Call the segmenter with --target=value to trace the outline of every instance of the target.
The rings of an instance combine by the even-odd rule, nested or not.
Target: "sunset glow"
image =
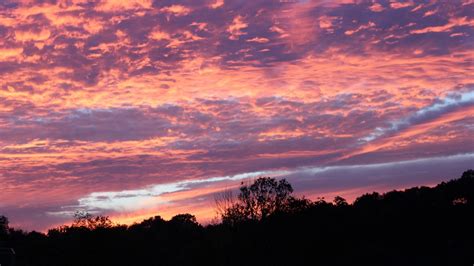
[[[296,193],[310,198],[343,196],[349,199],[373,190],[384,191],[418,185],[431,185],[460,175],[463,170],[474,167],[474,1],[319,0],[278,1],[202,0],[5,0],[0,3],[0,213],[9,216],[12,226],[40,230],[70,222],[76,209],[107,215],[117,222],[130,223],[155,215],[167,218],[179,213],[194,213],[200,222],[210,222],[214,217],[213,195],[221,190],[237,188],[242,181],[262,176],[285,177],[293,184]]]

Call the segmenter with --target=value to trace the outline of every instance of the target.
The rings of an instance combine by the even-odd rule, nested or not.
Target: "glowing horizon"
[[[470,0],[441,1],[367,0],[308,1],[154,0],[7,0],[0,3],[0,213],[8,216],[14,226],[39,230],[71,221],[71,212],[81,209],[129,222],[155,215],[167,217],[184,212],[194,213],[201,222],[212,218],[213,194],[223,189],[237,187],[240,181],[262,175],[288,178],[296,193],[310,197],[342,195],[351,199],[362,193],[377,190],[383,191],[415,185],[433,185],[440,181],[458,177],[465,169],[474,168],[474,63],[474,2]]]

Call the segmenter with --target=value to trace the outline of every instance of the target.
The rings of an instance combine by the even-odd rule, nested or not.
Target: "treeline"
[[[229,190],[216,196],[216,208],[223,222],[205,226],[200,225],[192,214],[180,214],[167,221],[157,216],[129,226],[115,225],[105,216],[92,216],[86,213],[76,213],[74,224],[49,230],[47,234],[17,230],[8,227],[8,219],[0,215],[0,236],[3,246],[13,248],[16,253],[16,265],[80,266],[95,265],[402,265],[474,265],[474,170],[464,172],[461,178],[442,183],[433,188],[416,187],[400,191],[392,191],[384,194],[374,193],[362,195],[349,205],[342,197],[336,197],[332,203],[322,200],[313,201],[292,196],[293,189],[287,181],[268,178],[258,178],[253,184],[242,185],[240,192],[235,198]]]

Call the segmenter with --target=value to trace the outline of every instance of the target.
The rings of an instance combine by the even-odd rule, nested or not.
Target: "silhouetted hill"
[[[14,248],[18,266],[29,265],[81,265],[308,265],[453,265],[473,265],[474,261],[474,170],[464,172],[461,178],[442,183],[433,188],[418,187],[381,194],[375,192],[358,197],[353,204],[348,204],[340,196],[332,203],[321,200],[315,202],[291,197],[292,188],[285,180],[278,182],[269,178],[258,179],[255,184],[242,187],[238,203],[223,209],[224,223],[202,227],[191,214],[177,215],[168,222],[157,216],[130,226],[114,225],[105,217],[78,216],[75,225],[50,230],[47,235],[34,232],[28,233],[11,229],[6,225],[0,226],[0,234],[6,246]],[[267,192],[265,200],[261,201],[261,191]]]

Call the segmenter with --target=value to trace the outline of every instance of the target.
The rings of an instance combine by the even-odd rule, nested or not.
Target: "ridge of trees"
[[[381,194],[376,192],[363,194],[350,205],[343,197],[336,197],[332,203],[321,199],[314,201],[293,196],[293,189],[286,179],[278,180],[263,176],[250,184],[243,184],[235,198],[229,190],[216,195],[216,210],[223,222],[204,226],[200,225],[192,214],[178,214],[168,221],[156,216],[129,226],[114,224],[107,216],[93,216],[84,212],[78,212],[72,225],[50,229],[48,233],[26,232],[9,227],[8,219],[0,215],[0,245],[14,248],[17,255],[17,265],[69,265],[73,266],[100,265],[412,265],[473,265],[474,255],[474,171],[465,171],[461,178],[442,183],[434,187],[415,187],[400,191],[392,191]]]

